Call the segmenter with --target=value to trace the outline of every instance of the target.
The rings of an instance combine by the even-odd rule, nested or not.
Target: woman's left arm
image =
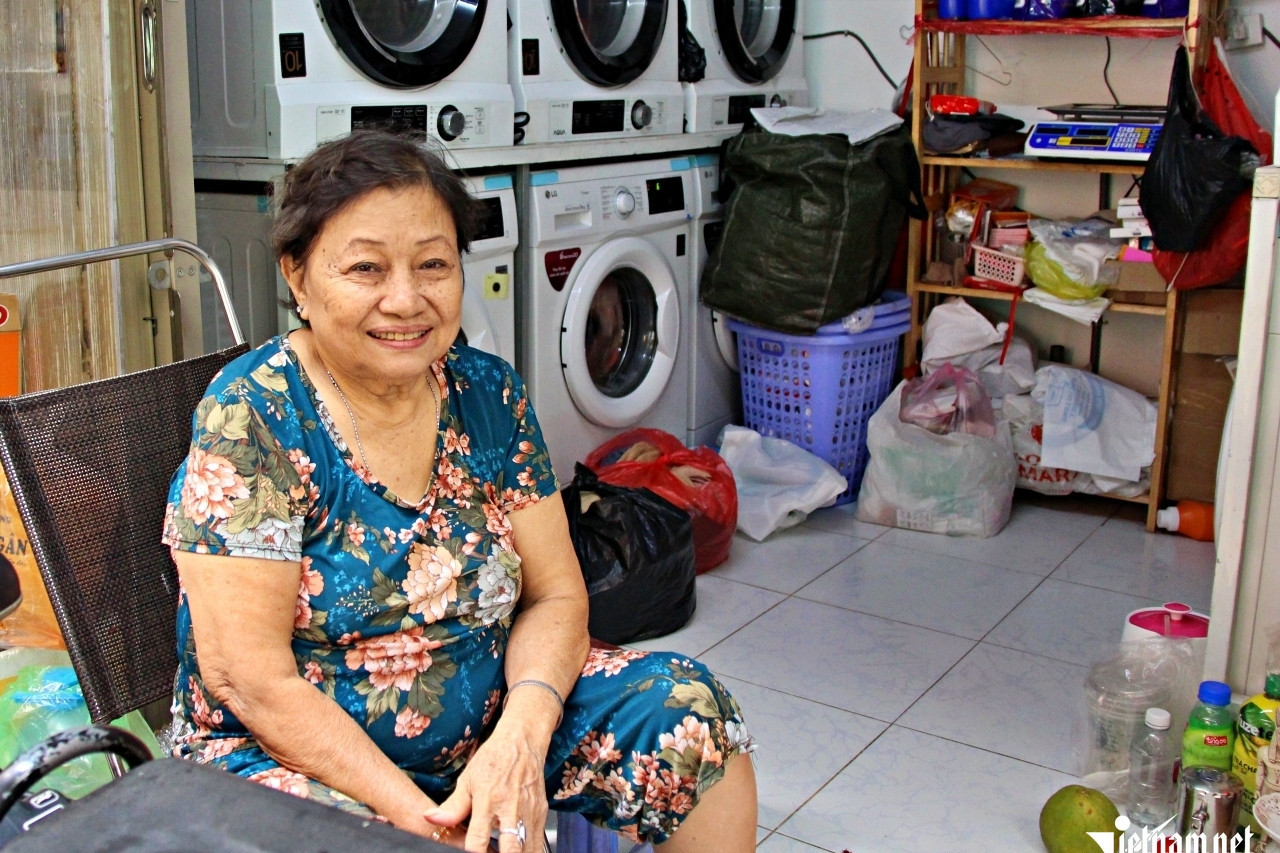
[[[522,821],[528,838],[540,840],[547,812],[543,767],[547,750],[562,713],[559,699],[567,697],[577,680],[589,651],[587,592],[569,533],[563,503],[556,493],[509,513],[515,548],[521,559],[522,591],[505,658],[505,675],[509,686],[530,682],[510,690],[498,723],[461,774],[456,792],[427,818],[440,824],[455,825],[471,813],[467,850],[485,851],[492,828],[513,828]],[[499,850],[518,851],[513,834],[499,836]]]

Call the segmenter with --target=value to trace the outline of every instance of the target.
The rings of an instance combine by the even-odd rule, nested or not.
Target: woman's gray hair
[[[349,135],[321,145],[287,172],[274,193],[274,220],[269,237],[277,258],[290,257],[295,263],[304,264],[325,224],[348,204],[375,189],[430,188],[440,197],[453,218],[459,254],[467,252],[478,222],[479,208],[462,179],[449,169],[433,141],[423,134],[396,133],[380,130],[356,130]],[[286,303],[291,310],[297,308],[291,293]]]

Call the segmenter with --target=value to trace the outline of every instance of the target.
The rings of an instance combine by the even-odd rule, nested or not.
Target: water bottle
[[[1210,767],[1230,772],[1233,748],[1235,715],[1230,712],[1231,689],[1227,684],[1215,681],[1203,681],[1198,692],[1198,702],[1192,709],[1186,730],[1183,735],[1182,758],[1182,767]]]
[[[1157,828],[1174,815],[1177,766],[1180,760],[1181,744],[1170,730],[1171,715],[1166,709],[1154,707],[1146,710],[1144,728],[1137,733],[1130,747],[1130,762],[1127,811],[1132,824],[1141,827]],[[1172,825],[1165,830],[1172,832]]]

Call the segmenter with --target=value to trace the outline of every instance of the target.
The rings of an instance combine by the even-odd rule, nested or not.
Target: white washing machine
[[[683,133],[684,99],[678,75],[678,26],[674,0],[509,0],[511,27],[508,34],[509,74],[517,113],[528,117],[520,142],[530,143],[606,139]]]
[[[685,129],[690,132],[730,129],[743,123],[753,107],[780,106],[804,106],[808,104],[808,86],[804,76],[801,22],[802,0],[682,0],[687,4],[689,32],[706,53],[706,71],[703,80],[683,84],[685,97]]]
[[[682,306],[692,288],[688,254],[692,192],[689,158],[625,162],[532,172],[523,210],[526,245],[521,249],[525,279],[520,289],[522,373],[550,450],[556,476],[565,484],[573,477],[573,465],[610,437],[634,426],[653,427],[683,438],[687,430],[688,368],[680,347]]]
[[[703,153],[691,156],[693,192],[692,227],[690,258],[691,281],[695,285],[686,292],[681,346],[689,368],[686,444],[692,447],[701,445],[716,446],[720,432],[727,423],[741,424],[741,385],[735,336],[721,315],[699,302],[698,293],[702,273],[710,253],[718,241],[723,225],[723,207],[714,195],[719,188],[719,153]]]
[[[518,228],[513,179],[508,173],[466,178],[468,189],[481,202],[483,214],[469,251],[463,260],[464,281],[462,323],[459,339],[468,345],[497,355],[518,368],[516,349],[516,300],[513,287],[515,255],[518,243]]]
[[[391,3],[378,0],[187,0],[187,14],[194,152],[198,156],[297,160],[321,143],[363,127],[419,129],[441,140],[448,149],[513,145],[514,101],[507,78],[505,0],[425,0],[413,3]]]

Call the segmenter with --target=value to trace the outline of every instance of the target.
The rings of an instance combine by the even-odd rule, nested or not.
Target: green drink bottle
[[[1199,687],[1198,702],[1192,710],[1183,736],[1182,767],[1203,766],[1229,771],[1231,766],[1234,731],[1234,719],[1229,709],[1231,690],[1227,684],[1215,681],[1203,681]]]

